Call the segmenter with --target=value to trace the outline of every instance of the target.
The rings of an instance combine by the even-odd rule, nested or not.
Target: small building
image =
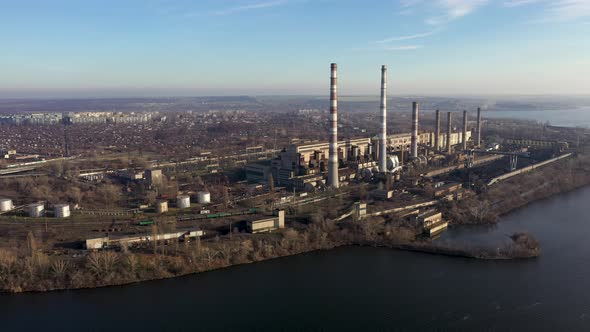
[[[186,195],[179,195],[178,197],[177,195],[176,206],[177,208],[181,209],[190,208],[190,196]]]
[[[156,169],[148,169],[146,170],[145,171],[145,178],[148,182],[149,185],[154,186],[158,186],[162,184],[162,179],[163,175],[162,174],[162,170]]]
[[[10,199],[2,198],[4,199],[0,199],[0,212],[7,212],[13,209],[13,203],[11,199]]]
[[[4,148],[0,148],[0,158],[7,159],[11,157],[12,155],[16,155],[16,150]]]
[[[29,216],[30,217],[37,218],[43,216],[45,208],[43,203],[35,203],[28,206],[27,207],[27,213]]]
[[[199,191],[197,195],[198,203],[201,204],[207,204],[211,203],[211,197],[210,192],[206,191]]]
[[[57,218],[65,218],[70,217],[71,213],[69,204],[55,204],[54,207],[54,216]]]
[[[277,210],[274,217],[260,220],[250,221],[247,222],[249,232],[253,233],[270,232],[275,230],[284,228],[285,214],[285,210]]]
[[[393,198],[393,191],[391,190],[387,190],[377,189],[373,191],[372,190],[371,194],[375,199],[380,200],[387,200]]]
[[[130,169],[123,171],[119,172],[119,176],[124,179],[133,181],[137,180],[141,180],[144,179],[144,173],[145,172],[132,169]]]
[[[418,214],[416,218],[421,225],[423,229],[424,234],[428,236],[433,236],[438,234],[445,230],[448,226],[448,221],[445,221],[442,216],[442,213],[436,210],[431,210]]]
[[[164,201],[160,201],[156,202],[156,209],[157,213],[164,213],[168,211],[168,201],[162,200]]]
[[[434,197],[436,198],[440,198],[446,196],[450,194],[453,194],[462,188],[462,184],[460,183],[449,183],[439,186],[434,189]]]
[[[355,220],[360,220],[366,217],[367,211],[367,204],[362,202],[355,202],[353,207],[354,209],[354,216]]]

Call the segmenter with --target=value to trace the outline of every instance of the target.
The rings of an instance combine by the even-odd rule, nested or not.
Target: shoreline
[[[426,254],[482,260],[507,260],[536,258],[540,254],[539,250],[524,252],[509,251],[515,248],[503,248],[507,251],[495,252],[489,249],[469,247],[452,247],[439,245],[426,241],[408,241],[397,238],[389,238],[383,235],[379,238],[366,239],[368,231],[362,229],[366,238],[360,238],[363,234],[353,234],[350,239],[329,238],[330,231],[334,231],[334,224],[329,221],[325,221],[317,226],[313,224],[309,232],[300,234],[293,230],[296,235],[288,240],[293,242],[290,247],[288,243],[284,251],[259,254],[250,247],[251,256],[233,260],[222,252],[225,245],[230,245],[235,243],[222,242],[218,255],[213,258],[209,258],[207,266],[195,264],[197,259],[205,260],[212,247],[204,247],[205,256],[189,258],[190,254],[185,257],[172,257],[161,254],[146,254],[114,253],[115,261],[133,265],[132,270],[137,266],[146,265],[156,268],[166,264],[174,265],[175,261],[182,264],[193,264],[191,268],[183,270],[170,269],[160,273],[152,271],[146,275],[126,275],[118,279],[114,278],[114,273],[125,273],[124,268],[119,271],[113,270],[106,274],[95,273],[93,280],[76,284],[75,275],[81,271],[72,271],[73,275],[62,275],[63,285],[55,281],[51,282],[45,281],[45,285],[25,284],[12,288],[4,287],[0,293],[42,292],[122,286],[147,281],[174,278],[269,260],[348,246],[363,246],[382,247]],[[505,215],[535,202],[580,189],[589,185],[588,181],[573,183],[569,186],[560,186],[558,190],[542,191],[547,186],[541,186],[529,191],[530,195],[516,204],[504,206],[499,215]],[[281,233],[282,238],[277,238],[278,233],[272,233],[253,240],[258,244],[252,245],[253,239],[243,239],[236,237],[241,244],[249,242],[251,246],[270,245],[276,245],[285,246],[284,241],[288,234]],[[506,181],[495,186],[493,190],[509,190],[521,185],[512,181]],[[309,246],[296,247],[296,243],[303,244],[312,243],[309,238],[318,236],[324,240]],[[109,256],[103,252],[95,254],[97,258]],[[541,174],[550,172],[549,168],[537,171]],[[359,228],[364,225],[348,225]],[[83,269],[92,269],[85,265]],[[135,259],[136,263],[128,263]],[[543,193],[538,196],[538,190]]]

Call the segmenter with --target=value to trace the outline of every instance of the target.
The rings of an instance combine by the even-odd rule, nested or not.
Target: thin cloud
[[[513,1],[508,1],[504,2],[504,7],[510,7],[508,8],[523,6],[541,2],[544,0],[511,0]]]
[[[377,41],[374,43],[379,43],[381,44],[393,42],[398,41],[403,41],[416,39],[423,38],[433,35],[437,31],[431,31],[429,32],[411,35],[387,38],[382,40]]]
[[[422,0],[403,0],[400,4],[403,12],[415,9],[417,7],[423,7],[427,12],[432,14],[423,21],[429,25],[441,25],[470,14],[479,8],[489,3],[489,0],[436,0],[427,2]]]
[[[528,22],[530,23],[545,23],[560,22],[575,21],[590,18],[590,0],[511,0],[504,2],[504,7],[512,8],[513,7],[517,7],[539,3],[543,5],[544,10],[542,15]]]
[[[392,46],[376,47],[372,47],[354,48],[351,50],[356,51],[408,51],[417,50],[423,48],[423,45],[401,45],[399,46]]]
[[[415,50],[423,48],[423,46],[421,45],[409,45],[405,46],[392,46],[384,47],[383,50],[390,51],[406,51]]]
[[[437,25],[452,21],[456,19],[461,18],[470,14],[480,7],[485,5],[490,1],[486,0],[437,0],[438,6],[442,7],[444,12],[443,15],[438,16],[427,19],[425,23],[432,25]]]
[[[571,21],[590,17],[590,1],[586,0],[561,0],[553,2],[550,6],[548,10],[546,19],[550,21]]]
[[[224,9],[213,12],[214,15],[227,15],[242,12],[253,10],[270,8],[287,4],[288,0],[277,0],[273,1],[270,1],[253,3],[245,5],[237,6]]]

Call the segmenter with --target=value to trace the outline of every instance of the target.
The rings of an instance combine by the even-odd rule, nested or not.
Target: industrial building
[[[211,202],[211,196],[209,192],[207,191],[201,191],[197,193],[197,200],[199,204],[210,204]]]
[[[170,233],[158,234],[155,235],[149,234],[121,237],[104,237],[88,239],[85,242],[86,248],[90,250],[93,249],[100,249],[112,247],[119,247],[125,245],[129,245],[143,243],[149,243],[153,241],[166,241],[175,239],[184,240],[191,238],[202,237],[205,233],[201,230],[190,230],[186,231],[182,231]]]
[[[249,233],[255,233],[270,232],[275,230],[285,228],[285,210],[277,210],[274,217],[260,220],[248,221],[247,224]]]
[[[162,214],[160,213],[164,213],[168,211],[168,201],[160,201],[156,202],[156,212]]]
[[[179,195],[178,197],[177,195],[176,206],[177,208],[182,209],[190,208],[190,196],[186,195]]]
[[[146,169],[145,172],[144,177],[147,181],[150,186],[160,186],[162,183],[162,170],[158,169]]]
[[[445,221],[442,217],[442,213],[438,211],[434,210],[429,210],[422,213],[418,214],[416,218],[422,227],[425,235],[430,236],[434,236],[445,230],[448,226],[448,221]]]
[[[69,204],[55,204],[54,207],[54,216],[57,218],[65,218],[70,217],[71,213]]]
[[[338,80],[337,65],[332,62],[330,80],[330,101],[328,141],[287,145],[273,160],[257,161],[245,166],[247,181],[266,183],[271,179],[280,186],[309,191],[319,188],[337,188],[358,177],[369,179],[375,174],[395,173],[399,174],[405,162],[410,165],[425,165],[432,160],[448,157],[455,152],[462,153],[467,150],[468,142],[472,137],[472,132],[467,130],[468,112],[463,110],[463,124],[461,130],[453,133],[452,112],[448,112],[446,133],[442,134],[440,128],[440,111],[436,110],[436,127],[434,132],[419,132],[419,103],[412,102],[412,129],[410,133],[387,135],[387,68],[384,64],[381,68],[380,124],[378,136],[374,137],[351,139],[338,141],[338,101],[337,86]],[[481,140],[481,109],[477,110],[477,141],[472,145],[479,147]],[[456,145],[460,148],[455,151]],[[409,151],[409,156],[404,155]]]
[[[0,200],[0,212],[6,212],[10,211],[14,208],[13,203],[11,199],[3,198],[1,199]]]
[[[266,183],[271,175],[278,185],[295,187],[302,190],[307,183],[313,183],[315,187],[320,182],[325,184],[324,178],[328,168],[329,142],[317,142],[315,143],[292,144],[282,150],[277,158],[271,160],[259,161],[246,165],[245,170],[248,181]],[[375,138],[361,138],[357,139],[338,141],[338,159],[341,164],[346,163],[351,170],[356,174],[365,169],[373,170],[378,167],[379,140]],[[410,151],[412,133],[401,133],[387,136],[388,151],[392,154],[401,154],[401,151]],[[424,132],[417,135],[418,152],[422,146],[434,146],[435,138],[435,132]],[[462,132],[451,133],[451,146],[462,144]],[[446,135],[439,135],[439,146],[445,146],[448,139]],[[391,168],[399,166],[399,158],[397,162],[392,160],[389,163]],[[471,131],[467,131],[467,140],[471,140]],[[347,178],[340,173],[339,180],[343,181]]]
[[[45,207],[43,203],[35,203],[28,205],[26,209],[29,216],[30,217],[36,218],[41,217],[44,215]]]

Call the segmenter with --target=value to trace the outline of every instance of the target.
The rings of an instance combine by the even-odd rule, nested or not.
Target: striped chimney
[[[477,112],[477,116],[476,141],[475,143],[476,147],[480,147],[481,143],[481,120],[482,122],[481,115],[481,108],[478,107]]]
[[[452,113],[450,112],[448,112],[448,117],[447,122],[448,120],[447,137],[447,152],[450,153],[452,152],[451,136],[452,132]]]
[[[387,132],[386,128],[387,112],[387,92],[386,94],[387,86],[387,66],[383,65],[381,69],[381,95],[380,112],[381,116],[380,120],[381,126],[379,136],[379,144],[380,148],[379,159],[379,171],[385,173],[387,170],[387,163],[386,159],[387,155]]]
[[[330,108],[330,132],[329,149],[328,172],[328,186],[334,188],[339,188],[339,182],[338,170],[339,164],[338,156],[337,119],[337,64],[333,63],[331,65]]]
[[[462,138],[462,146],[463,150],[466,150],[467,148],[467,112],[465,109],[463,112],[463,119]]]
[[[418,133],[419,105],[417,102],[413,102],[412,122],[411,143],[411,157],[413,158],[417,158],[418,156]]]
[[[436,121],[435,128],[435,140],[434,145],[435,143],[435,149],[439,150],[440,148],[440,137],[441,131],[440,133],[441,128],[440,127],[441,123],[440,114],[440,110],[436,110],[436,118],[435,123]]]

